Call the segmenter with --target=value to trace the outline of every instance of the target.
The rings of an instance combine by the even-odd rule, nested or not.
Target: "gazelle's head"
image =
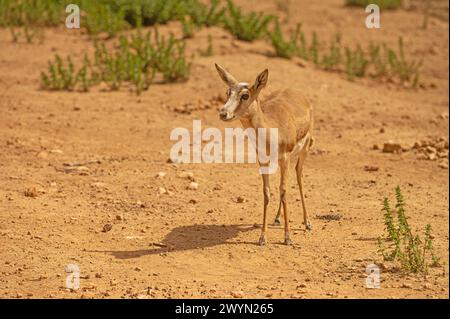
[[[239,82],[228,72],[224,68],[217,64],[214,64],[221,78],[227,86],[227,101],[223,107],[219,110],[220,119],[224,121],[232,121],[248,114],[249,107],[257,98],[261,90],[266,86],[268,78],[268,69],[265,69],[256,79],[255,83],[251,86],[247,83]]]

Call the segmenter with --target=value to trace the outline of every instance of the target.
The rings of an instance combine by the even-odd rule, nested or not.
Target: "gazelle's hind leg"
[[[302,186],[302,172],[303,164],[306,158],[308,149],[306,146],[301,152],[299,156],[299,158],[296,167],[297,180],[301,197],[303,211],[304,223],[307,230],[312,230],[312,225],[309,219],[305,204],[304,196]]]

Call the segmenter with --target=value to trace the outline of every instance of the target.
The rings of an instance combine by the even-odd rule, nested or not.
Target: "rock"
[[[194,174],[191,172],[181,172],[178,176],[181,178],[185,178],[190,180],[193,181],[194,181]]]
[[[236,200],[237,203],[244,203],[245,201],[245,200],[242,196],[238,196]]]
[[[160,172],[158,172],[156,176],[158,178],[164,178],[165,177],[167,173],[162,171]]]
[[[376,144],[374,144],[372,148],[374,150],[379,150],[379,146]]]
[[[187,188],[190,190],[197,190],[199,185],[199,184],[195,182],[191,182],[188,186]]]
[[[193,204],[197,204],[198,202],[198,200],[193,198],[194,199],[190,199],[189,202],[189,203]]]
[[[54,149],[49,151],[51,152],[49,153],[56,154],[63,154],[63,151],[59,149]]]
[[[448,163],[444,162],[440,162],[442,163],[439,163],[438,167],[439,165],[439,168],[445,169],[448,169],[449,168]]]
[[[232,291],[231,294],[232,297],[237,298],[244,298],[244,294],[243,291]]]
[[[37,155],[37,157],[43,159],[47,159],[48,157],[48,152],[44,151],[40,151]]]
[[[379,170],[379,167],[375,166],[365,165],[364,168],[364,170],[370,172],[374,172]]]
[[[137,271],[142,271],[142,268],[138,267],[135,267],[134,270]]]
[[[122,214],[118,215],[116,215],[116,220],[123,220],[124,218]]]
[[[95,276],[95,278],[102,278],[102,274],[100,273],[96,273]]]
[[[165,188],[161,187],[159,187],[158,190],[159,194],[163,195],[161,194],[167,194],[167,190]]]
[[[93,182],[95,183],[91,183],[91,187],[98,188],[106,188],[107,186],[107,184],[102,182]]]
[[[144,203],[142,203],[139,199],[136,203],[136,205],[140,207],[141,208],[145,208],[146,207]]]
[[[105,224],[103,227],[102,232],[106,232],[105,233],[111,230],[113,226],[110,224]]]
[[[401,287],[404,288],[410,288],[408,289],[412,288],[412,284],[410,283],[404,282]]]
[[[397,153],[401,152],[402,148],[400,144],[396,143],[391,140],[389,141],[384,143],[383,148],[383,152],[386,153]]]
[[[24,195],[27,197],[29,197],[36,198],[38,195],[38,191],[37,193],[36,187],[30,187],[32,188],[28,188],[24,191]]]

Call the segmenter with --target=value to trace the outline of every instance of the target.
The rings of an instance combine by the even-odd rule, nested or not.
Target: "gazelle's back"
[[[261,102],[261,106],[262,112],[266,115],[267,125],[270,127],[276,127],[279,131],[279,138],[288,149],[290,149],[301,139],[312,129],[312,108],[304,96],[300,91],[293,89],[281,89],[283,90],[274,91],[263,100]]]

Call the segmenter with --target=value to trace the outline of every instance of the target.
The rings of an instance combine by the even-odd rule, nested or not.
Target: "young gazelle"
[[[312,226],[308,218],[302,186],[302,168],[309,149],[313,143],[312,132],[313,123],[312,108],[303,95],[298,91],[291,89],[285,89],[273,92],[263,100],[258,99],[261,90],[266,86],[268,79],[268,69],[264,70],[256,79],[255,83],[251,86],[247,83],[238,82],[232,75],[216,63],[216,68],[221,78],[228,86],[226,103],[220,110],[220,119],[224,121],[239,119],[244,128],[253,128],[257,133],[259,128],[263,128],[267,131],[271,128],[278,128],[278,164],[281,174],[279,190],[280,190],[280,201],[277,215],[274,224],[280,226],[280,216],[283,209],[284,213],[285,244],[289,245],[292,243],[289,232],[289,217],[286,198],[288,170],[291,160],[295,165],[302,203],[304,222],[307,230],[311,230]],[[267,227],[267,210],[270,196],[269,179],[269,174],[262,174],[263,182],[264,206],[263,224],[259,244],[265,246]]]

